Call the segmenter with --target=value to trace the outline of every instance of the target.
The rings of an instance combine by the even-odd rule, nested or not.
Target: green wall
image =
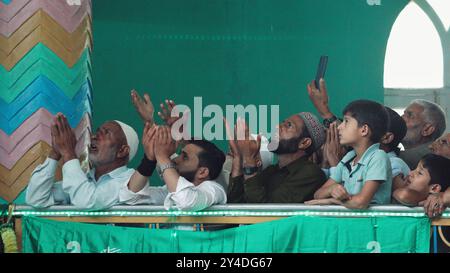
[[[142,125],[130,102],[129,92],[132,88],[150,93],[154,102],[158,104],[166,98],[174,98],[176,102],[193,106],[193,96],[203,96],[203,104],[217,104],[223,107],[227,104],[280,105],[280,119],[298,111],[313,111],[312,106],[307,97],[306,84],[314,78],[319,57],[323,54],[329,55],[329,65],[326,77],[328,83],[332,109],[338,113],[350,101],[361,97],[383,102],[383,74],[384,54],[390,30],[397,16],[408,1],[404,0],[381,1],[381,6],[369,6],[366,0],[347,0],[343,1],[327,0],[290,0],[286,1],[264,0],[134,0],[127,4],[120,0],[94,0],[93,4],[94,22],[94,52],[93,56],[94,82],[94,127],[108,119],[119,119],[130,123],[141,132]],[[217,142],[222,147],[226,147],[226,142]],[[131,165],[135,166],[139,160],[134,160]]]
[[[280,104],[280,119],[296,112],[313,110],[307,96],[306,85],[314,77],[320,55],[329,55],[329,64],[326,79],[328,84],[332,110],[338,113],[351,100],[362,98],[383,101],[383,67],[385,50],[391,27],[408,0],[381,0],[381,6],[369,6],[366,0],[142,0],[93,0],[94,52],[93,57],[94,113],[94,128],[107,120],[118,119],[131,124],[142,134],[142,124],[130,101],[129,92],[132,88],[150,93],[156,105],[166,98],[174,98],[178,103],[193,106],[193,96],[203,96],[203,104],[233,105],[242,104],[269,105]],[[142,155],[141,149],[130,166],[136,167]],[[225,149],[227,144],[223,141],[216,143]]]

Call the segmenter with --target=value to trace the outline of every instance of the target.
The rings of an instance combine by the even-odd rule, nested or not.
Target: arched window
[[[384,88],[443,88],[443,52],[441,40],[437,31],[432,22],[424,11],[415,3],[411,1],[400,14],[396,20],[393,27],[388,41],[384,67]]]
[[[385,104],[401,114],[413,99],[426,99],[440,104],[446,112],[447,120],[447,131],[450,131],[450,22],[450,0],[413,0],[401,11],[392,28],[387,44],[384,67]]]

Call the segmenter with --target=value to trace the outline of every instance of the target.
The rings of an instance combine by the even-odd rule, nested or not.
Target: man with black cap
[[[240,161],[234,160],[227,197],[229,203],[301,203],[313,197],[315,191],[327,180],[319,166],[309,161],[308,157],[322,146],[325,140],[325,129],[314,114],[303,112],[291,116],[278,125],[278,132],[270,141],[268,149],[278,155],[278,164],[270,166],[261,171],[256,164],[260,146],[260,136],[255,140],[250,139],[248,129],[243,120],[237,122],[238,140],[230,140],[230,143],[239,154]],[[239,140],[239,130],[245,130],[245,140]]]
[[[86,173],[82,169],[75,152],[76,138],[65,116],[58,113],[51,129],[53,149],[45,162],[37,167],[32,174],[26,193],[26,204],[39,208],[62,204],[71,204],[81,209],[104,209],[118,204],[120,187],[128,182],[135,170],[126,167],[128,163],[136,154],[139,142],[138,136],[133,128],[119,121],[109,121],[100,126],[96,133],[91,136],[91,143],[89,147],[89,159],[93,169]],[[55,183],[55,173],[59,159],[63,160],[62,176],[63,180]]]

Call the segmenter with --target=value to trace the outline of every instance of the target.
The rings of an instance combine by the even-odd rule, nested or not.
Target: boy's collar
[[[366,162],[371,154],[375,151],[379,149],[380,145],[379,143],[374,143],[376,144],[372,144],[369,148],[368,147],[361,158],[357,164],[366,165],[367,162]],[[351,150],[353,151],[348,152],[341,161],[344,165],[348,164],[351,161],[356,157],[356,153],[355,150]]]

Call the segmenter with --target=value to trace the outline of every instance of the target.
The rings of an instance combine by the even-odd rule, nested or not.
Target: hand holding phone
[[[315,81],[315,85],[318,91],[319,89],[320,91],[320,79],[325,77],[325,74],[327,66],[328,60],[328,56],[321,56],[317,70]]]

